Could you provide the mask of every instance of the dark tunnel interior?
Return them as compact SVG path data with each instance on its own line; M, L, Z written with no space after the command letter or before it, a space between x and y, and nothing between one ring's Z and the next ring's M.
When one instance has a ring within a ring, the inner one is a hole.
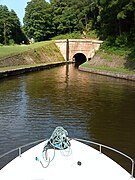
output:
M75 67L77 67L78 69L79 65L80 65L85 62L87 61L87 60L86 56L82 53L78 53L74 55L73 58L75 62Z

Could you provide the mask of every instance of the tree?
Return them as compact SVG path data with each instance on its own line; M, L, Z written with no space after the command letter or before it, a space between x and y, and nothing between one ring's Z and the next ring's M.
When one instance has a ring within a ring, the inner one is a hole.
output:
M93 15L96 8L96 18L93 19L93 24L96 29L98 33L99 37L101 37L104 39L108 39L108 37L114 41L120 36L121 40L123 38L128 40L128 39L132 33L132 36L134 36L135 32L135 1L133 0L93 0L97 3L95 3L95 7L92 11Z
M64 21L63 14L67 5L66 6L66 2L63 1L65 0L51 0L50 3L51 1L52 15L53 19L52 20L53 22L54 34L57 35L66 33L65 28L63 26Z
M27 35L30 39L33 38L36 40L34 41L42 41L50 38L51 37L53 32L52 33L51 23L52 25L51 12L50 4L48 3L44 0L33 0L29 2L28 2L25 10L24 23L24 30Z
M10 32L9 23L8 25L9 17L9 12L7 7L5 6L0 5L0 43L4 44L3 43L6 45L9 37Z
M134 29L135 31L135 1L133 0L124 0L123 3L120 3L119 1L119 11L117 15L117 18L119 22L119 33L120 35L123 31L126 32L135 32Z
M26 41L26 37L23 32L21 28L20 22L19 19L16 14L14 10L9 11L7 7L7 6L0 5L0 43L3 44L10 44L10 42L19 44L23 41Z
M87 16L88 2L87 0L81 1L83 0L50 0L53 14L53 20L55 32L56 35L61 34L70 33L76 31L80 31L81 33L86 26L87 24Z
M22 41L26 43L27 41L27 39L21 27L21 25L18 17L14 10L11 10L10 14L9 21L11 25L11 31L10 36L11 40L12 40L17 44L23 43L22 42Z
M114 43L122 40L123 39L125 43L129 41L133 36L135 39L135 0L76 0L50 0L50 4L43 0L31 0L27 5L24 20L24 28L26 33L29 38L33 38L37 41L44 40L57 35L78 31L82 33L84 31L88 33L91 29L95 30L100 38L104 39L111 39Z

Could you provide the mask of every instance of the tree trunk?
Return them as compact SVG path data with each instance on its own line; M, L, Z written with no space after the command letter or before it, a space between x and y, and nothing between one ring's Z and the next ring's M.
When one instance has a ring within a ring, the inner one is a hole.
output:
M119 34L120 36L122 32L121 27L121 21L119 19L118 23L119 29Z
M4 22L4 45L8 44L7 43L6 36L6 22Z

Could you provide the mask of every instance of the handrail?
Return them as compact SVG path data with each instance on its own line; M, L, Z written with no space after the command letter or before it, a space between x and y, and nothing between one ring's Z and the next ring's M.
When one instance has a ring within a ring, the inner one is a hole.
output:
M87 143L99 146L99 152L102 153L102 147L103 147L110 150L115 152L125 157L131 161L131 173L130 173L132 178L133 178L135 166L135 162L134 159L129 156L118 150L103 144L91 141L83 139L75 138L73 139L77 140L78 140L78 141Z
M29 143L25 145L20 146L19 148L21 149L31 145L33 145L44 141L48 139L42 139L40 140L39 140ZM19 155L21 155L20 153Z
M0 154L0 159L1 159L10 154L16 151L18 151L18 156L22 157L21 156L22 152L22 148L28 147L28 146L36 144L46 140L47 139L42 139L40 140L39 140L26 144L11 150L12 151L9 151L1 155Z

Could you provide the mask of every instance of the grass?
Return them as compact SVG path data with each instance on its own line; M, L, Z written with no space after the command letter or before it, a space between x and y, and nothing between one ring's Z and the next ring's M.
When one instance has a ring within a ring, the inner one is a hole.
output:
M1 46L0 49L0 63L2 64L0 68L0 71L8 71L16 69L24 68L28 68L36 66L41 66L47 64L59 62L63 61L63 57L60 52L56 45L55 45L54 41L45 41L43 42L36 43L29 45L24 45L6 46ZM17 55L17 59L11 56ZM23 60L23 53L24 55L24 62ZM9 60L8 57L12 57Z
M111 46L113 47L109 46L106 46L103 44L100 50L100 51L104 51L103 52L113 55L112 54L124 57L128 55L132 52L132 49L127 47L123 47Z
M30 50L33 49L37 48L41 46L46 45L52 42L48 41L42 41L44 42L40 42L28 45L19 45L5 46L0 46L0 58L8 57L14 55L22 53Z
M87 62L83 64L82 63L81 67L93 69L105 71L109 71L119 73L133 74L135 74L135 71L131 71L127 69L121 68L113 68L105 67L93 66L89 65L89 62Z
M106 53L102 53L102 56L101 57L106 60L106 61L111 62L113 61L112 56L109 55L111 54Z
M86 38L97 39L98 39L98 37L95 30L92 30L88 32L86 36L88 37Z
M53 40L66 39L77 39L88 38L93 39L97 39L97 35L96 35L95 31L92 31L92 30L88 32L84 38L84 36L84 35L79 32L68 33L66 34L56 36L52 38Z
M104 45L104 42L102 46L100 49L97 53L101 58L103 60L109 63L113 63L117 65L121 65L123 64L124 68L123 66L124 71L126 69L128 69L128 71L132 71L132 73L135 69L135 47L133 46L117 47L119 46L108 46Z
M52 38L53 40L66 39L81 39L81 33L79 32L75 32L73 33L69 33L61 35L56 36Z

